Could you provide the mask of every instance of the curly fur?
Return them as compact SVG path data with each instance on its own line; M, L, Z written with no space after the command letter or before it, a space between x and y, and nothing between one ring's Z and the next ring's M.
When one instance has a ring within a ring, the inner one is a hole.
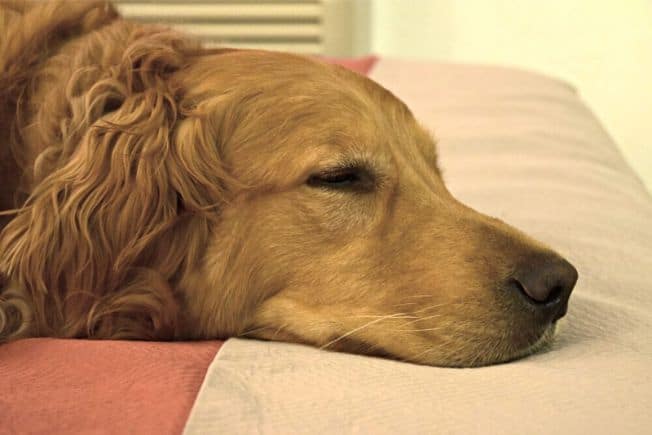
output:
M16 216L3 231L0 245L2 272L12 280L1 296L0 340L25 335L44 335L168 339L176 337L179 310L170 280L188 267L202 249L210 216L197 217L198 213L224 200L218 166L205 166L211 160L210 144L199 144L190 150L170 147L173 126L181 115L173 85L168 81L170 74L182 67L197 46L187 39L164 28L136 26L119 20L113 8L104 3L79 2L70 7L62 3L46 3L23 11L4 7L2 20L9 23L0 50L2 99L10 102L7 112L17 111L18 116L4 115L2 129L12 131L11 143L16 166L29 176L24 182L29 195ZM43 146L30 168L24 136L36 137ZM62 73L71 77L65 84L58 81ZM187 216L194 212L194 221L191 227ZM72 38L78 34L86 35L81 41Z

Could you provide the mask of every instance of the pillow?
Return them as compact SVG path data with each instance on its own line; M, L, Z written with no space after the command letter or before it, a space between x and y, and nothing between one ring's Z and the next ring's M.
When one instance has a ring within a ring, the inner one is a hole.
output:
M340 65L351 70L363 75L368 75L372 69L377 60L377 56L364 56L366 57L348 58L335 58L323 57L322 59L328 62Z

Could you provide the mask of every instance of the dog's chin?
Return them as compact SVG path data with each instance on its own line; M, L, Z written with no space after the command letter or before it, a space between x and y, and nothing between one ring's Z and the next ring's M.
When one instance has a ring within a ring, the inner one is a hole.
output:
M540 338L531 345L516 353L509 361L511 361L525 357L539 352L550 347L553 343L556 329L556 321L547 327L544 331Z
M458 368L468 368L488 366L507 363L527 357L548 348L552 343L554 339L556 324L554 322L543 329L541 333L532 342L516 348L512 342L496 343L490 346L484 346L476 351L464 356L450 358L450 359L426 361L411 361L418 364L443 367Z
M407 362L422 365L456 368L466 368L487 366L506 363L520 359L541 351L549 347L553 341L556 327L556 322L545 327L535 340L519 348L515 348L513 343L497 343L469 355L461 356L454 356L450 354L433 359L425 358L407 358L395 354L381 345L349 337L343 338L328 346L327 350L332 351L364 355ZM280 328L262 328L251 334L242 335L242 337L260 339L268 341L278 341L311 345L321 347L311 340L289 332Z
M476 367L493 365L506 363L521 359L549 348L553 344L556 327L556 322L547 326L539 338L532 343L520 349L510 352L505 352L504 355L499 356L493 360L489 359L476 364L472 364L465 367Z

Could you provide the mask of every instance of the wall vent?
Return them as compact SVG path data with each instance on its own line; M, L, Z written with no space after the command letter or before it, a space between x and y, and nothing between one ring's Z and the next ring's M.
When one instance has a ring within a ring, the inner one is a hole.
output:
M118 0L114 2L122 14L127 18L143 22L164 23L196 35L209 47L224 46L239 48L254 48L316 55L349 56L368 53L368 19L369 6L367 0L242 0L238 1L210 0L175 1L171 0Z

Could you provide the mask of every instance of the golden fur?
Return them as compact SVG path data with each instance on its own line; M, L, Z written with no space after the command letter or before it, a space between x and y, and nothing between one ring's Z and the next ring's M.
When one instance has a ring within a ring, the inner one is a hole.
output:
M514 271L516 258L548 250L502 222L480 214L457 202L446 190L437 167L433 138L419 126L405 105L377 84L342 68L299 56L266 52L201 49L192 39L163 27L131 23L120 18L111 6L102 2L0 2L0 184L0 231L0 342L23 337L42 336L174 340L243 336L300 342L331 349L379 355L426 364L475 365L508 360L533 351L552 336L552 326L538 323L498 287ZM352 167L373 175L357 190L324 188L319 175Z

